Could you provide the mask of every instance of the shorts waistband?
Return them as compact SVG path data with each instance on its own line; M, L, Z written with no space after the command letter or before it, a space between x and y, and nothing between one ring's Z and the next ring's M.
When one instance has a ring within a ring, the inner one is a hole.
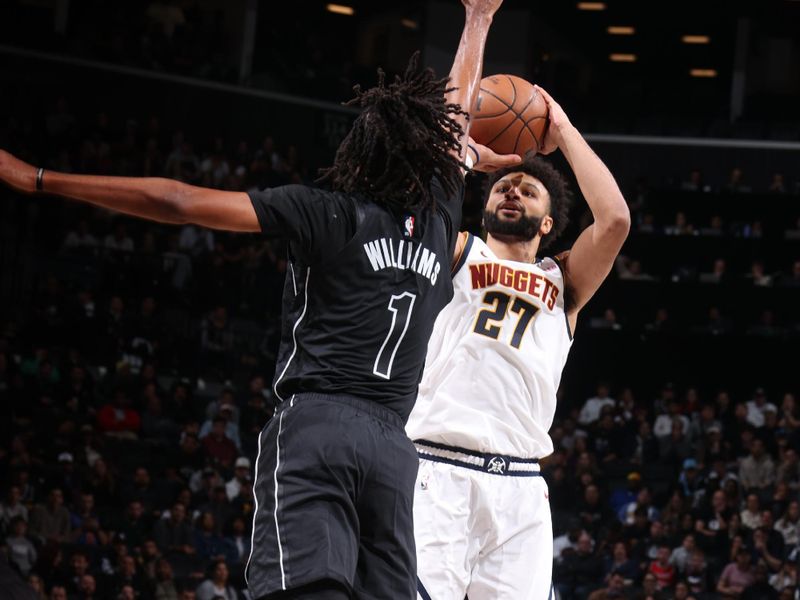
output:
M374 401L347 395L333 395L317 393L300 393L292 396L278 405L275 410L276 414L289 407L293 406L302 401L309 401L317 400L323 402L331 402L344 405L365 413L393 426L404 429L404 422L400 415L388 408Z
M463 448L450 446L421 439L414 440L420 458L437 462L445 463L495 475L523 477L541 476L540 468L538 459L526 459L505 455L479 452Z

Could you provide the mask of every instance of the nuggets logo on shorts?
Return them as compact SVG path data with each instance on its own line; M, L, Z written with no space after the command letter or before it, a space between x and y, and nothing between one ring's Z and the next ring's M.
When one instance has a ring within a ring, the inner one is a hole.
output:
M500 457L493 457L487 465L487 471L491 473L504 474L506 467L506 463L504 459Z

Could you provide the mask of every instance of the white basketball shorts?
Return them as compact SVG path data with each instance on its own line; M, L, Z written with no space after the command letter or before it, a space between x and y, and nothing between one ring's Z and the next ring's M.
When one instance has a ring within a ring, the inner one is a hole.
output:
M415 489L414 518L418 580L418 598L424 600L490 600L547 600L552 597L553 534L547 485L540 473L537 461L475 452L416 440L420 463Z

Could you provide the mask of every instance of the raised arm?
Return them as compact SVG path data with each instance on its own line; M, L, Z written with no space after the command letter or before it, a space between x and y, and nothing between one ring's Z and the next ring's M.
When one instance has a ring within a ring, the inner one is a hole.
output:
M164 223L178 224L191 223L214 229L242 232L260 232L258 219L247 194L243 192L231 192L199 187L164 178L115 177L66 174L48 170L44 171L37 190L38 169L18 159L7 152L0 150L0 181L21 192L29 194L40 192L77 200L130 215Z
M483 68L483 57L486 40L493 16L504 0L462 0L466 13L466 19L461 38L450 73L449 87L455 88L446 96L448 103L459 104L465 112L469 113L476 102ZM454 115L455 120L461 124L464 134L459 141L461 149L457 157L463 163L466 151L466 140L469 133L469 120L466 114Z
M572 300L567 312L573 326L577 313L590 299L608 275L628 234L630 226L630 212L623 196L611 173L572 124L563 110L547 92L537 86L548 104L550 122L541 153L545 154L559 148L572 168L581 191L591 210L594 222L581 233L564 261L565 275Z

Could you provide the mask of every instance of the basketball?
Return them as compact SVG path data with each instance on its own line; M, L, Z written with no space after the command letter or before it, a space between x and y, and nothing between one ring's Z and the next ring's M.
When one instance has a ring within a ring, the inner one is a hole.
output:
M475 141L489 147L499 154L517 154L521 156L530 151L538 152L543 141L548 122L548 108L544 98L530 82L512 75L501 74L484 77L481 81L478 98L472 114L470 134Z

